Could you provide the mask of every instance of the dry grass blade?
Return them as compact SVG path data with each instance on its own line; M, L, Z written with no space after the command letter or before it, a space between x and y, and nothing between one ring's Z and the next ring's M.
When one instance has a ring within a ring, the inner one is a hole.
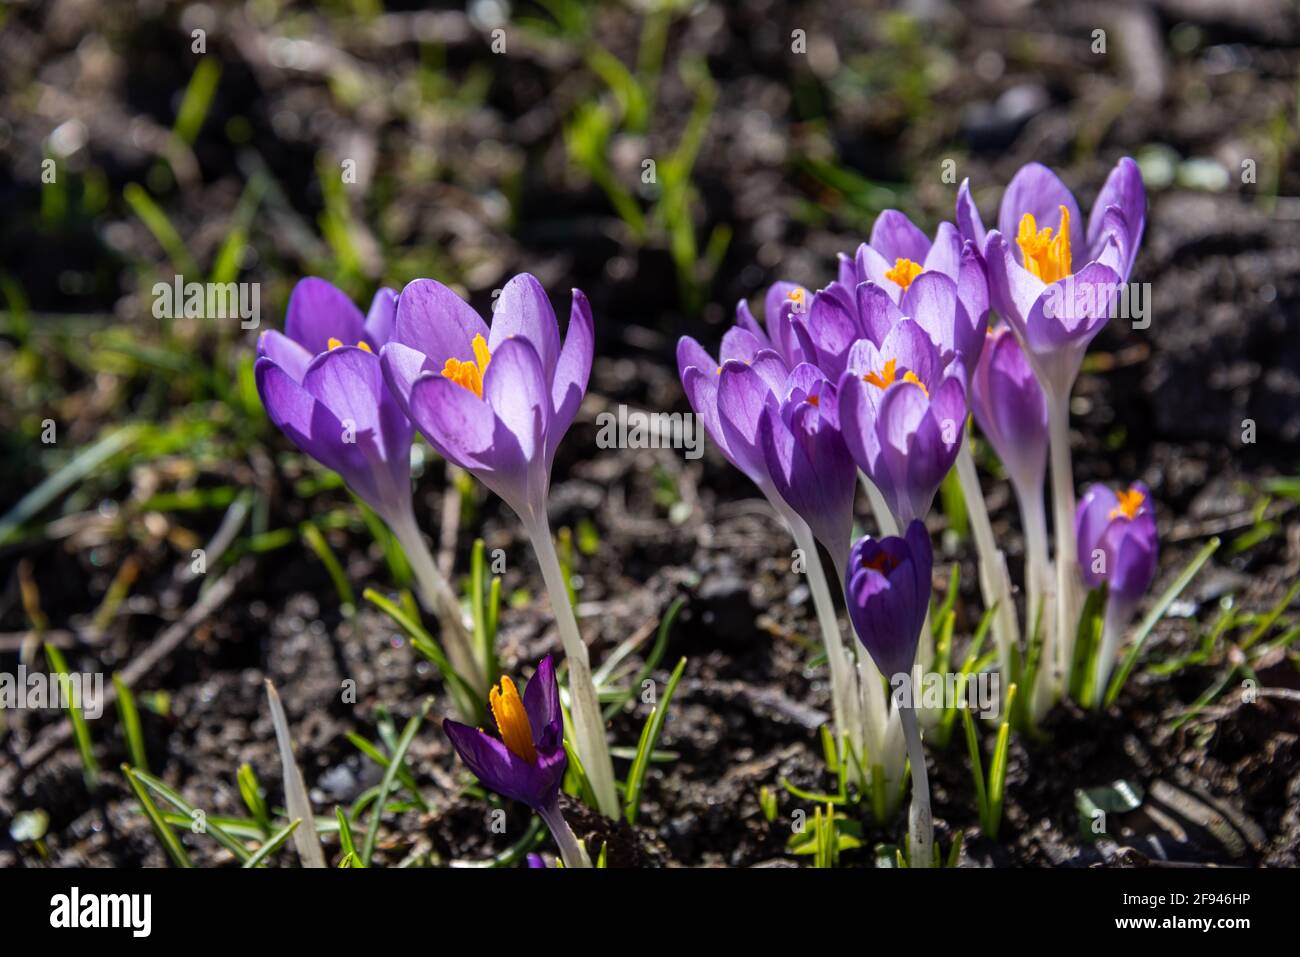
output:
M268 700L275 729L282 766L286 804L290 817L308 821L315 820L302 774L294 758L289 726L281 701L272 682L268 678L266 685ZM293 841L303 867L314 868L324 868L328 866L315 828L297 828L293 834Z

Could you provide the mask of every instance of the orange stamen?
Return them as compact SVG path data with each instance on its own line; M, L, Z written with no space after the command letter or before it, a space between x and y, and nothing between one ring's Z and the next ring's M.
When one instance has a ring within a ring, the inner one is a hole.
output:
M471 360L461 360L454 358L448 358L445 363L442 375L482 398L483 378L492 356L483 335L479 334L474 337L472 344L475 358Z
M885 272L885 277L905 289L909 287L915 278L921 274L923 270L922 265L912 260L904 258L897 258L893 267Z
M882 390L886 389L898 380L896 359L888 359L880 372L868 372L862 379ZM901 381L911 383L921 388L924 394L929 397L928 389L914 373L909 370L902 377Z
M1072 273L1072 258L1069 234L1069 212L1065 206L1060 206L1061 218L1055 239L1051 227L1038 228L1034 216L1025 212L1020 222L1016 241L1022 253L1025 268L1045 283L1055 282Z
M1114 519L1122 515L1131 521L1136 518L1137 513L1145 501L1145 496L1139 489L1131 488L1119 491L1118 496L1119 504L1109 512L1108 519Z
M537 764L537 752L533 741L530 721L515 685L509 676L502 676L499 689L495 686L490 690L489 703L503 742L512 753L531 764Z

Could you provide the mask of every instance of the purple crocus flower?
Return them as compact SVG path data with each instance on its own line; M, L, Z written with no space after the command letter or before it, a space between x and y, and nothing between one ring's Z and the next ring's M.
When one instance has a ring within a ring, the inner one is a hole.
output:
M919 321L943 351L945 361L960 352L969 374L973 371L983 342L989 308L987 281L981 257L975 244L964 240L952 223L941 223L932 242L902 213L889 209L876 218L870 242L862 244L853 259L841 253L838 278L815 296L804 323L820 364L834 378L842 372L845 353L856 338L868 337L878 345L891 326L904 316Z
M562 347L557 319L543 288L533 276L521 273L508 281L497 300L491 327L455 293L437 281L421 279L406 285L398 301L393 338L381 352L383 373L404 411L442 456L473 474L528 522L544 514L554 452L572 421L585 393L593 357L594 331L591 311L585 295L574 289L568 332Z
M340 290L324 280L312 277L299 281L290 297L285 334L269 329L259 338L254 380L271 421L304 452L341 475L350 488L391 524L401 521L411 510L410 469L411 425L385 385L378 354L391 334L397 297L391 289L379 290L366 317Z
M1141 483L1136 483L1117 494L1104 485L1095 484L1088 489L1078 506L1075 525L1079 563L1085 583L1092 589L1105 584L1108 588L1101 643L1097 656L1093 687L1095 705L1103 701L1109 676L1118 652L1123 633L1140 600L1152 583L1156 571L1158 548L1156 525L1147 487Z
M846 370L839 380L839 426L850 455L874 483L901 527L927 514L939 485L955 460L963 439L967 410L963 364L957 362L943 363L938 348L917 322L903 318L892 327L878 348L870 339L859 340L850 351Z
M781 389L766 402L759 417L759 436L766 472L778 494L805 521L838 564L849 549L856 468L839 432L838 394L835 384L817 367L803 362L792 371ZM732 369L737 377L760 376L749 366ZM735 379L724 367L724 389L730 388Z
M789 367L805 361L812 361L813 355L807 339L803 319L809 312L812 296L806 288L796 283L782 280L772 284L764 295L764 328L757 322L746 300L739 300L736 309L736 328L752 335L759 348L775 351ZM729 350L723 347L724 362Z
M920 635L928 610L933 559L929 536L922 521L912 520L902 537L875 538L865 535L852 548L846 575L845 592L849 614L859 639L882 673L891 680L898 675L909 675L913 665Z
M526 855L526 865L528 869L547 869L547 865L545 859L539 854L535 852L531 852Z
M457 752L484 786L508 798L521 801L539 812L556 802L567 764L563 741L563 723L560 710L558 686L552 659L548 655L540 663L521 697L509 676L502 676L500 686L490 689L489 704L500 738L450 719L444 719L443 726Z
M678 341L677 356L679 372L688 401L705 426L706 432L728 461L747 475L772 500L774 490L760 443L758 428L760 416L771 399L784 388L789 372L787 364L768 342L744 326L736 326L723 335L720 354L716 361L694 338L685 335Z
M446 718L443 727L459 755L486 788L528 805L544 819L558 844L566 867L591 866L558 807L560 790L567 765L558 685L551 656L540 661L521 697L509 676L502 676L500 685L491 689L488 700L499 737Z
M1097 588L1106 583L1110 595L1131 611L1150 586L1155 574L1158 549L1155 521L1147 487L1140 482L1117 493L1102 484L1092 484L1079 503L1075 522L1080 568L1088 588Z
M1046 469L1048 446L1048 412L1045 398L1016 338L1007 326L999 326L990 333L971 383L971 408L977 423L1004 465L1019 494L1040 496Z
M1085 234L1078 203L1057 176L1039 163L1026 164L1013 178L1002 199L997 229L986 233L966 183L958 193L957 220L966 238L981 245L987 264L989 287L993 305L1014 328L1028 350L1045 387L1064 395L1072 385L1087 346L1108 320L1121 286L1128 280L1144 228L1146 197L1137 163L1127 157L1120 160L1108 178L1092 210Z

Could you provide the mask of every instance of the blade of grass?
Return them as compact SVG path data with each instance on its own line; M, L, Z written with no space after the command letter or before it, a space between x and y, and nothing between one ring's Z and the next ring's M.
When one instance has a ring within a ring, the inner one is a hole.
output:
M135 777L188 818L191 826L196 819L195 815L197 809L162 781L139 769L134 769ZM209 833L215 840L232 853L241 861L246 862L251 857L251 853L240 840L227 832L218 824L211 821L203 814L203 833Z
M1107 708L1114 703L1136 664L1146 638L1171 605L1220 546L1220 539L1216 537L1211 539L1189 563L1178 577L1162 595L1143 620L1121 666L1113 677L1105 696L1104 703Z
M686 666L687 659L682 657L672 672L661 699L651 711L643 728L637 753L627 778L625 800L625 816L629 824L636 824L642 787L650 762L649 758L658 741L674 693Z
M434 664L450 687L462 715L477 721L483 714L483 703L479 700L465 680L454 670L440 646L418 621L386 597L370 587L363 591L364 598L376 606L405 631L413 646Z
M242 799L252 815L263 837L268 837L271 833L271 819L258 778L251 765L244 762L237 771L237 783Z
M357 850L350 822L341 807L336 806L335 811L338 822L340 843L340 847L343 853L339 867L343 866L343 861L348 860L353 863L349 866L365 867Z
M150 823L157 837L174 865L184 868L190 868L194 865L173 830L164 822L163 817L146 789L136 777L134 772L127 765L123 764L121 770Z
M242 867L248 869L260 867L268 856L281 847L296 831L298 827L302 822L300 818L295 818L279 831L274 834L254 853L243 863Z
M115 672L111 678L117 694L116 704L123 733L131 763L136 768L143 771L148 771L147 760L139 714L133 694L122 679L120 673Z
M407 751L416 733L432 704L432 699L427 699L423 704L419 713L408 720L381 783L378 796L374 804L370 825L366 835L360 860L363 866L370 866L379 829L380 819L389 794L397 775L397 769L402 766Z
M999 727L989 773L988 795L989 829L986 833L990 839L996 840L1001 823L1010 737L1010 716L1014 707L1017 687L1014 683L1008 689L1006 707L1002 721Z
M300 532L304 541L321 561L330 577L340 601L341 609L345 616L350 616L356 605L355 595L340 563L319 528L313 522L304 522L300 527Z
M74 699L72 683L65 659L59 649L49 642L44 647L46 657L50 667L57 677L65 704L65 709L72 725L74 739L82 761L84 780L89 791L95 791L99 783L100 770L94 755L88 726L81 707ZM80 693L84 697L85 691L83 686Z

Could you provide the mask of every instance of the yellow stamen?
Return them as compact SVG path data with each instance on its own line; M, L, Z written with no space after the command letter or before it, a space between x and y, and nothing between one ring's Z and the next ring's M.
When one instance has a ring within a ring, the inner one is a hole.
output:
M454 358L448 358L445 363L442 375L472 392L481 398L482 394L483 378L492 356L483 335L479 334L473 338L472 345L475 356L473 360L461 360Z
M357 344L360 349L369 353L373 354L373 350L367 342L363 340L359 340Z
M1034 216L1025 212L1020 222L1016 241L1022 253L1025 268L1045 283L1051 283L1070 275L1072 267L1069 233L1069 212L1065 206L1060 206L1061 218L1055 239L1051 227L1038 228Z
M886 389L896 381L896 359L887 360L881 372L868 372L862 379L882 390Z
M329 337L327 341L327 347L330 350L343 346L344 344L341 340L335 337ZM360 349L373 354L373 351L369 344L363 340L359 340L357 345Z
M532 735L531 724L516 687L509 676L502 676L499 689L495 686L490 690L489 703L503 742L512 753L531 764L537 764L537 754Z
M882 550L873 557L869 559L864 559L862 563L864 568L869 568L886 575L896 567L898 563L889 553Z
M862 379L882 390L886 389L898 380L896 359L888 359L880 372L868 372ZM928 390L924 384L910 369L902 377L901 381L911 383L921 388L924 394L929 397Z
M807 402L811 405L815 407L819 407L820 401L820 397L817 395L809 395L807 398Z
M906 290L913 281L923 270L922 265L909 259L903 258L897 258L893 267L885 272L885 277Z
M328 349L332 350L343 345L342 341L339 339L334 337L330 337L327 342Z
M1138 511L1145 501L1145 496L1139 489L1131 488L1127 490L1121 490L1118 494L1119 504L1109 512L1108 519L1114 519L1122 515L1131 521L1135 519Z

